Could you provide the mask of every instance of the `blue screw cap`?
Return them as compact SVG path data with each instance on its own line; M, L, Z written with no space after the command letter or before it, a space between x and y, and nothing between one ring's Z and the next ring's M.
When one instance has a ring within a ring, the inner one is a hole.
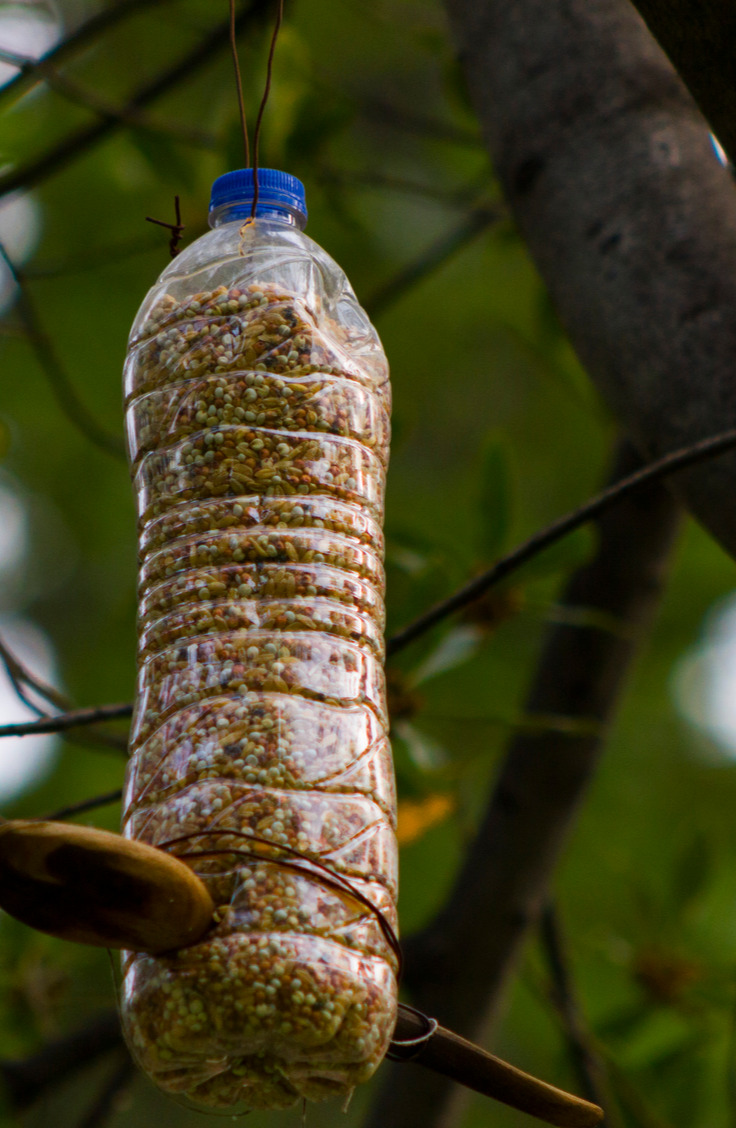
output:
M283 210L301 220L300 227L306 223L307 213L304 185L293 175L275 169L258 168L258 203L255 215L267 213L274 210ZM224 206L243 206L243 215L252 205L254 194L254 177L252 167L229 172L217 178L211 188L210 213Z

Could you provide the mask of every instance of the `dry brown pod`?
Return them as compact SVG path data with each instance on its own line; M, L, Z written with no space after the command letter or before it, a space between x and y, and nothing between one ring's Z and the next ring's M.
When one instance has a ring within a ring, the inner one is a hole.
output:
M526 1073L440 1025L434 1020L406 1005L399 1004L398 1018L390 1053L393 1060L411 1062L442 1074L463 1085L558 1128L593 1128L602 1121L605 1112L599 1106Z
M129 949L157 955L195 943L203 936L211 923L214 905L204 884L184 862L156 848L95 828L54 822L15 820L0 823L0 908L31 927L67 940L111 948Z

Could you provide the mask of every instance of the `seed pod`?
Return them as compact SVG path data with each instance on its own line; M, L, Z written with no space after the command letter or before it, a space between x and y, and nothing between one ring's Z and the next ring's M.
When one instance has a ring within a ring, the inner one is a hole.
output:
M132 948L156 955L199 941L211 923L214 905L207 889L186 864L162 851L95 828L52 822L16 820L0 823L0 906L8 913L36 929L64 939L111 948Z
M122 1007L125 1032L138 1060L160 1086L214 1107L275 1108L347 1092L373 1072L387 1049L396 1020L396 860L394 784L387 731L383 662L382 512L389 429L389 390L384 352L341 270L293 225L272 214L240 233L239 222L225 223L181 253L149 294L133 328L126 370L127 423L141 531L139 678L124 819L124 834L174 852L194 865L216 903L214 927L202 943L164 960L132 955L125 963Z

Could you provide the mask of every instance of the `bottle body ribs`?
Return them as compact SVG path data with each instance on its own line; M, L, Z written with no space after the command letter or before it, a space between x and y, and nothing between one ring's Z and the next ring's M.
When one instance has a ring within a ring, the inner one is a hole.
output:
M139 670L123 833L183 856L208 885L217 906L213 927L202 942L161 958L125 953L121 1006L126 1037L138 1062L161 1087L212 1107L276 1108L347 1092L370 1075L385 1055L396 1018L396 895L395 799L384 686L382 521L391 404L387 368L380 342L338 266L303 233L274 219L225 223L182 252L150 292L133 327L126 366L126 424L140 523Z

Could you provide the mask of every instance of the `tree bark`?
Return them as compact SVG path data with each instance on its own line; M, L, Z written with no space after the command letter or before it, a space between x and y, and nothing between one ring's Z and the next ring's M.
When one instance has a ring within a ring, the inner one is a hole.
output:
M736 197L730 175L715 156L707 125L679 77L633 7L622 0L446 0L469 86L496 169L519 227L547 285L563 325L591 378L642 452L652 458L733 424L736 414ZM728 454L683 475L675 487L693 512L732 554L736 554L736 458Z
M736 39L736 7L731 0L634 0L635 5L691 92L712 129L732 162L736 165L736 55L733 50Z

